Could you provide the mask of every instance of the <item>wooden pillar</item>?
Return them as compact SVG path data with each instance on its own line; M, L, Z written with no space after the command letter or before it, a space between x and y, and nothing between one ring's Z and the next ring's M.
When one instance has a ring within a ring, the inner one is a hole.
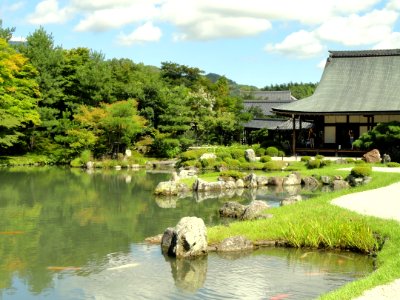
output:
M295 116L293 113L292 118L292 125L293 129L292 138L292 153L295 157L296 153L296 131L295 133L296 125L295 120Z

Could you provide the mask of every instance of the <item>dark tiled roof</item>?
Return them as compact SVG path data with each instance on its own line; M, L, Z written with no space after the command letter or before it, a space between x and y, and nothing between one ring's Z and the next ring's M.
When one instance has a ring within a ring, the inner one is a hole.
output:
M376 113L399 114L400 112L400 49L395 49L391 50L351 51L331 51L332 55L328 59L320 82L312 96L292 103L272 107L275 112L285 114L366 114Z
M292 120L290 119L255 119L251 121L250 121L244 125L245 128L254 129L260 129L265 128L269 130L292 130ZM302 122L302 128L305 129L309 128L313 125L312 124L308 122ZM298 130L300 125L298 120L296 120L296 127Z
M281 105L286 103L290 103L297 100L291 96L291 91L253 91L251 94L251 100L244 100L244 106L247 110L252 107L257 107L261 109L262 113L266 116L273 115L272 111L272 107L277 107Z

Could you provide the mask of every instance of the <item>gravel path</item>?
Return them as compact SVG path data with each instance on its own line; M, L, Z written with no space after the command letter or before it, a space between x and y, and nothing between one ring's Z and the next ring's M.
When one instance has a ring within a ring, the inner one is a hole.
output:
M400 222L400 182L388 186L368 191L346 195L332 200L332 204L358 212L362 214L374 216L387 219L393 219ZM365 291L360 297L356 298L356 300L388 299L400 299L400 279L398 279L386 285L378 286L370 290ZM400 168L384 168L374 167L373 171L392 172L400 173Z

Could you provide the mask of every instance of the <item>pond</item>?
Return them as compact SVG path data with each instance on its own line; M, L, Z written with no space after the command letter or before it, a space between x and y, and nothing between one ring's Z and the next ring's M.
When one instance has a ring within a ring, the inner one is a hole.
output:
M310 299L370 273L373 269L372 262L368 257L348 252L331 252L293 249L267 248L248 253L224 255L213 253L204 258L193 260L178 260L166 258L161 254L160 247L142 243L145 238L163 232L167 227L175 226L182 216L195 216L203 218L206 225L219 224L218 208L230 198L246 204L255 198L263 200L274 206L291 191L265 189L256 191L245 190L242 194L188 196L181 198L156 198L152 193L158 182L168 180L171 174L129 170L115 171L97 171L91 174L75 169L52 167L0 168L0 299L266 299Z

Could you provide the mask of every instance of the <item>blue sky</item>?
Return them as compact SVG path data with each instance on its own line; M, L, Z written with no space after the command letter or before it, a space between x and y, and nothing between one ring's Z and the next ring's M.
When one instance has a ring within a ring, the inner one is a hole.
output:
M3 21L3 27L17 27L13 39L22 39L41 26L54 37L55 44L64 48L85 47L104 53L107 58L131 58L134 62L158 66L165 60L199 68L204 71L224 75L238 83L262 87L266 85L293 82L318 82L329 50L354 50L400 48L400 0L245 0L39 0L0 0L0 17Z

